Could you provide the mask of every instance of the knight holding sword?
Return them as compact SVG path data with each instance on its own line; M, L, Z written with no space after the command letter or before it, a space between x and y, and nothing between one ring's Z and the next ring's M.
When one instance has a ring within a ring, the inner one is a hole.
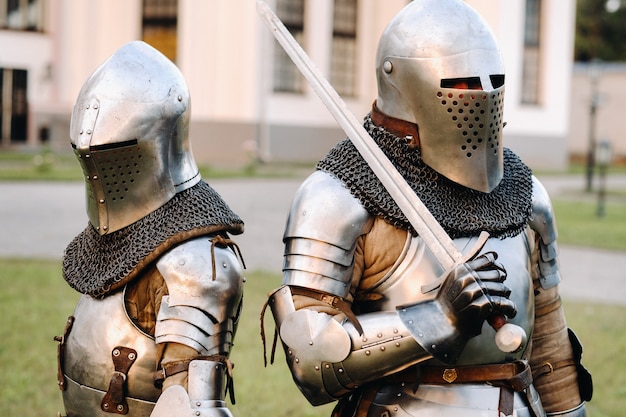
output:
M393 168L382 168L350 134L324 157L295 194L284 234L284 284L270 294L268 301L293 379L312 406L338 401L332 417L417 417L586 416L585 403L592 395L591 377L581 364L582 347L566 322L559 294L560 277L557 254L557 232L549 195L527 166L502 141L505 71L495 38L479 14L461 0L414 0L396 15L381 35L376 58L378 96L362 125L376 152L382 152ZM502 348L494 332L506 322L520 331L513 348ZM463 260L449 263L437 253L433 239L453 242ZM407 195L419 200L435 223L419 220L403 202ZM486 231L489 237L476 245Z

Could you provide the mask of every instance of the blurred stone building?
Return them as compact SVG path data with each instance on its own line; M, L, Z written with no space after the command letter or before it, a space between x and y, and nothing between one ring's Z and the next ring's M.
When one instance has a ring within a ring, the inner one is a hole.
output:
M242 166L254 159L275 162L314 162L345 136L258 18L254 0L0 0L0 84L2 113L0 125L0 149L49 147L60 152L68 150L69 119L74 101L84 80L101 62L128 40L143 39L170 57L181 69L189 84L192 97L191 135L194 152L199 163L221 166ZM505 146L512 147L535 169L563 169L569 160L570 114L578 114L570 107L575 9L575 0L466 0L486 18L499 40L506 64ZM389 21L408 0L267 0L359 119L368 112L376 95L374 60L378 38Z

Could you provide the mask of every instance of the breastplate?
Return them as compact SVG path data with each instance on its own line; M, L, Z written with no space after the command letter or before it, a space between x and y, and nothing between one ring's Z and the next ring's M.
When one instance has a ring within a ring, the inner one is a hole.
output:
M113 355L117 355L116 348L129 348L136 352L133 356L134 360L128 371L125 380L125 400L127 404L127 417L148 417L161 391L154 387L152 374L156 369L157 348L152 338L137 328L127 316L124 304L124 292L120 291L103 299L95 299L87 295L81 297L74 311L74 322L66 341L63 367L67 387L63 392L63 400L68 417L111 417L117 414L124 414L121 409L108 411L102 410L102 401L110 385L115 371Z
M397 305L409 304L433 298L437 292L424 293L421 288L440 278L445 272L427 248L421 238L408 235L406 243L400 256L388 273L374 288L375 292L384 295L377 306L377 310L395 310ZM529 244L529 237L525 232L513 237L502 239L489 238L481 253L495 251L498 255L498 262L504 266L507 272L506 285L512 290L510 298L516 303L517 315L508 321L520 326L525 330L529 341L534 322L534 301L531 271L531 250ZM459 359L458 365L469 365L485 363L493 363L517 359L523 356L526 346L514 354L505 354L498 349L494 341L495 332L486 322L480 335L470 340ZM460 238L453 240L461 252L471 249L477 238Z

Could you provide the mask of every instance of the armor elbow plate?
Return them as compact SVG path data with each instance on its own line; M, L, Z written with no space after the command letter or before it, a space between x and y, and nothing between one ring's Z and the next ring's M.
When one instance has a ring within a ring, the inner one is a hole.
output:
M533 177L533 191L532 212L530 222L530 227L540 236L539 243L539 276L541 285L545 290L558 284L561 280L558 262L557 231L555 218L550 198L546 190L536 177Z
M357 238L369 231L373 223L373 218L356 198L352 196L339 180L324 172L316 171L304 182L296 194L288 219L284 237L285 246L284 261L284 284L313 288L342 297L348 296Z
M169 295L163 297L160 309L157 315L157 322L155 330L155 343L175 342L194 348L202 355L227 354L232 345L240 312L243 292L243 276L241 267L235 254L230 248L217 246L212 242L211 238L203 237L185 242L166 253L157 263L157 267L167 284Z

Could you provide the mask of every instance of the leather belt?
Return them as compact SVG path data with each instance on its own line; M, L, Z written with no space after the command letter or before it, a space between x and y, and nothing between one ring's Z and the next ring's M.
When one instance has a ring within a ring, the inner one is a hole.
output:
M420 383L441 384L458 383L489 382L498 385L503 385L511 387L514 391L521 391L527 387L532 383L532 376L530 368L527 363L520 361L510 363L474 366L465 366L453 368L437 367L419 367L417 373L417 379Z

